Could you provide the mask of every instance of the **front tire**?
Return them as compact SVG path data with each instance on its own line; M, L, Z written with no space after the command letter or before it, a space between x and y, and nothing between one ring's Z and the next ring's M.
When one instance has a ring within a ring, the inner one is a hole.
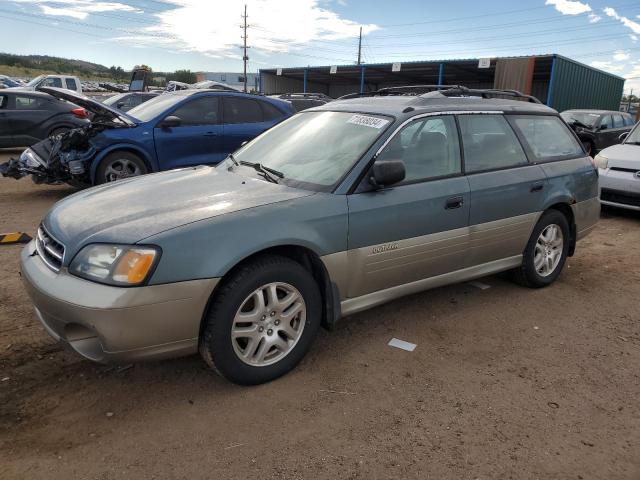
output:
M131 152L123 151L116 151L106 156L101 162L96 173L96 184L101 184L141 175L148 173L148 169L144 161L139 157Z
M541 216L534 229L523 254L523 264L514 271L516 281L522 285L531 288L539 288L547 286L554 282L560 274L566 261L570 244L570 229L566 216L556 210L548 210Z
M207 364L224 377L237 384L252 385L268 382L285 374L295 367L308 351L321 323L322 308L320 291L311 273L299 264L285 257L270 255L258 259L241 267L226 280L217 293L205 319L200 341L200 353Z

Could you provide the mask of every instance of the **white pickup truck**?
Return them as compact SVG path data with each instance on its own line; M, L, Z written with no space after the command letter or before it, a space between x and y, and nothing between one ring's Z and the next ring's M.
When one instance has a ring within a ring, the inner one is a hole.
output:
M82 89L80 80L76 76L58 75L41 75L36 77L21 88L35 90L39 87L52 87L68 89L82 94Z

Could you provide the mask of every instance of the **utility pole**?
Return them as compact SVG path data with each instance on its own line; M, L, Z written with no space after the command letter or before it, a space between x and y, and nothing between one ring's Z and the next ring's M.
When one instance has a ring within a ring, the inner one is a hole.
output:
M244 15L240 16L243 18L243 25L240 27L243 28L243 37L242 35L243 41L243 61L244 68L243 70L244 90L245 94L247 91L247 62L249 58L247 54L247 49L251 47L247 47L247 27L248 29L247 20L247 7L245 3L244 10Z
M358 50L358 54L357 65L361 65L361 56L362 38L362 27L360 27L359 40Z

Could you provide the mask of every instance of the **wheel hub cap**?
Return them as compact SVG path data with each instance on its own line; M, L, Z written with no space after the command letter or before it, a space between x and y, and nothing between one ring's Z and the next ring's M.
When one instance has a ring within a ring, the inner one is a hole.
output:
M279 361L292 351L302 335L306 319L306 307L303 297L297 289L289 284L281 282L275 282L264 285L252 292L243 302L235 315L231 331L231 337L234 351L243 362L253 366L265 366L273 364Z

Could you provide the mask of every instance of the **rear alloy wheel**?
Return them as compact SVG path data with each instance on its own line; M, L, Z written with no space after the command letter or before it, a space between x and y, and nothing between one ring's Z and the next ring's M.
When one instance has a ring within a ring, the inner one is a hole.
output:
M101 184L115 181L146 174L148 170L143 160L136 155L129 152L120 151L111 153L101 162L96 175L96 183Z
M534 288L540 288L553 283L559 275L567 258L570 241L570 231L568 222L564 214L556 210L548 210L541 217L534 229L523 254L523 265L514 271L517 282L523 285Z
M270 381L283 375L295 367L308 351L321 323L322 305L319 288L310 272L297 262L285 257L268 255L242 266L225 279L216 294L204 322L200 340L200 352L207 364L230 381L245 385L253 385Z

